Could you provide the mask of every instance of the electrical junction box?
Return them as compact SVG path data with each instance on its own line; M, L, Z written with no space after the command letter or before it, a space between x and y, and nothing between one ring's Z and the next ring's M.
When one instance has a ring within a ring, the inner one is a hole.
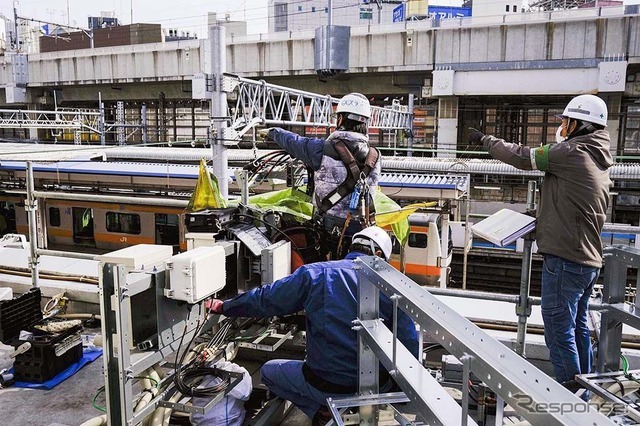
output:
M275 243L261 250L261 274L262 284L270 284L279 279L291 274L291 242L283 240Z
M220 246L213 246L209 247L199 247L171 257L166 264L169 275L168 287L165 288L164 293L166 297L176 300L185 301L192 304L196 303L223 289L226 283L225 254L224 248Z
M187 250L191 250L199 247L206 246L212 246L215 244L217 233L212 233L197 232L193 233L185 233L185 239L187 243Z

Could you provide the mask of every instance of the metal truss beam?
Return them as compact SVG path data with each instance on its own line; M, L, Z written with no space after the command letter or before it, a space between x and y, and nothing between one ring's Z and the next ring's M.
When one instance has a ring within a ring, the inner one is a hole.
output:
M256 81L226 74L223 79L224 90L230 93L234 92L236 96L236 101L232 117L232 127L240 134L244 134L256 121L266 125L303 125L313 127L331 127L336 125L332 115L339 100L328 95L321 95L267 83L263 81ZM411 128L412 116L404 107L396 103L390 108L372 106L372 115L368 126L373 129L394 130L405 130Z
M375 257L361 257L357 262L359 281L359 311L368 314L360 318L362 326L374 330L367 316L377 315L377 307L371 306L371 301L377 301L376 291L384 292L401 309L413 318L425 332L435 339L450 353L462 361L466 372L471 371L523 417L534 425L614 425L612 421L589 406L560 384L441 301L429 292L386 263ZM419 403L416 388L404 389L410 382L399 383L409 398L415 403ZM401 350L395 355L391 353L393 370L401 366ZM395 330L392 336L383 337L398 342ZM466 417L463 397L462 425ZM368 331L368 339L376 338L375 333ZM389 361L389 355L381 354L383 360ZM358 331L364 339L365 330ZM366 351L360 355L368 360ZM376 347L370 347L375 354ZM431 408L437 410L437 406Z
M18 110L0 109L0 128L26 128L49 129L58 129L87 130L98 133L100 113L86 110L66 109L59 109L55 111L25 110Z

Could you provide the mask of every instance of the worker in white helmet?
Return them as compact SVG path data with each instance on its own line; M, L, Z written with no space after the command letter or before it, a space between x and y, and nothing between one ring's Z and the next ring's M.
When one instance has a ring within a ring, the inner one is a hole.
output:
M570 100L560 117L562 122L556 133L556 143L535 147L522 146L491 136L486 136L474 128L468 137L471 143L482 143L491 156L520 169L529 170L540 170L545 172L535 231L539 253L544 255L542 278L542 313L545 329L545 338L557 380L571 389L575 389L574 375L592 372L593 354L587 322L588 302L602 266L602 244L600 235L605 221L609 200L609 190L612 185L608 170L613 164L610 148L610 137L607 129L607 104L596 95L580 95ZM582 397L588 400L588 391Z
M293 403L312 419L314 425L325 424L330 418L325 399L357 394L358 389L358 340L352 322L357 316L358 279L355 259L364 255L374 255L388 260L392 251L392 244L389 234L379 227L371 226L355 234L348 253L345 259L303 265L292 274L273 283L247 292L225 301L213 300L208 303L209 309L214 313L232 317L264 317L288 315L304 310L306 326L306 361L280 359L268 361L261 369L261 379L272 393ZM399 339L417 358L418 352L418 336L413 320L399 308L397 314L397 330ZM393 330L393 304L390 299L381 293L380 302L380 315L388 329ZM387 370L380 370L381 392L390 390L392 383Z
M374 214L373 204L370 197L377 188L381 169L380 155L378 150L369 146L368 123L371 116L371 107L368 99L360 93L350 93L341 98L336 109L336 129L326 140L318 138L306 137L278 128L261 129L258 133L259 138L273 140L293 157L302 161L313 174L313 178L309 183L313 188L314 219L328 234L325 240L333 259L342 258L341 247L348 247L350 237L369 223ZM367 204L367 208L349 209L354 191L362 197L350 206ZM358 213L358 219L351 220L351 213Z

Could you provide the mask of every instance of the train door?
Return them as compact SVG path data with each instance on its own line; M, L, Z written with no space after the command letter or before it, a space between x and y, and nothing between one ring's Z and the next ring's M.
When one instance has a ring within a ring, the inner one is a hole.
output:
M17 231L16 225L15 204L11 202L2 202L0 205L0 236L9 233L16 233Z
M75 244L92 247L96 247L94 235L94 224L93 209L82 207L72 207L73 236L73 240Z
M179 230L179 216L175 214L165 214L155 213L155 243L163 245L172 245L175 254L179 252L180 235Z

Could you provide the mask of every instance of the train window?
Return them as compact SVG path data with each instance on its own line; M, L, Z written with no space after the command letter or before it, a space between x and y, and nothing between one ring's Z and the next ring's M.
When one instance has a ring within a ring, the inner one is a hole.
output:
M60 209L55 207L50 207L49 210L49 225L55 227L59 227L61 224L60 213Z
M133 214L113 212L106 212L106 225L107 231L111 232L133 234L141 234L141 229L140 216L137 214Z
M414 248L426 248L427 246L427 241L428 239L427 234L421 233L410 233L408 241L408 246Z

